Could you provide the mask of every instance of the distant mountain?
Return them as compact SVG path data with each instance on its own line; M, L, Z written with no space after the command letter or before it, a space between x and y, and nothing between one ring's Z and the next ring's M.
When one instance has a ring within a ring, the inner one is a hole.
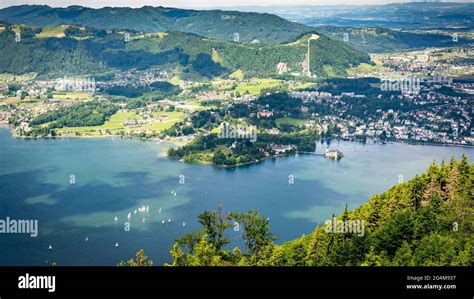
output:
M323 26L317 28L317 30L337 40L346 42L355 49L368 53L375 53L401 51L425 48L430 47L450 47L466 45L474 42L474 40L470 40L460 37L454 40L452 35L426 33L414 33L410 32L393 30L379 27L356 28L352 27Z
M185 72L194 72L204 77L226 76L238 70L242 71L246 77L286 75L291 76L309 75L308 71L320 77L345 76L348 68L364 63L370 63L369 56L356 50L345 44L318 33L305 34L291 42L273 45L253 44L243 44L232 42L225 42L188 33L178 32L160 32L152 34L129 34L130 41L126 41L124 32L107 32L89 27L83 28L71 26L36 28L14 26L13 30L22 32L22 42L15 42L15 33L8 26L0 35L0 72L19 73L36 72L44 76L59 76L73 74L94 74L113 70L144 69L156 66L173 69L178 66ZM48 34L61 37L44 37ZM310 57L307 61L308 45Z
M5 8L0 10L0 21L15 24L24 24L42 27L47 26L55 26L64 24L90 26L100 29L123 29L144 32L171 31L179 31L192 33L211 38L216 38L222 41L234 40L237 35L240 42L246 43L258 41L269 44L286 42L312 30L312 28L299 24L291 22L275 15L232 11L210 10L194 10L145 6L141 8L108 7L97 9L78 6L72 6L65 8L54 8L43 5L23 5Z

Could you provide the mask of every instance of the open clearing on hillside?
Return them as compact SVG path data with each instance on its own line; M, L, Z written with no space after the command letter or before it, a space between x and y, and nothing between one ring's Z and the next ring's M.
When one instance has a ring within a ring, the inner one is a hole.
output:
M34 37L41 38L48 38L53 37L60 38L65 37L65 32L64 34L65 29L69 26L55 26L53 27L44 27L40 33L36 34L36 36Z
M307 124L307 120L303 119L294 118L290 117L285 117L283 118L279 118L275 120L276 125L278 126L286 124L296 126L300 126L305 124L306 122Z
M271 88L275 88L283 84L283 82L279 80L273 79L251 79L250 81L246 82L239 83L236 88L235 91L243 95L244 94L260 94L262 90Z
M128 111L120 111L111 116L109 120L102 125L98 126L80 127L71 127L59 129L61 133L71 132L83 135L100 135L100 131L104 131L108 130L112 133L118 133L121 131L145 131L149 130L154 131L161 131L171 127L174 124L184 118L184 113L180 112L159 112L153 113L154 120L142 124L131 126L125 126L124 122L132 120L142 121L144 118L134 112Z

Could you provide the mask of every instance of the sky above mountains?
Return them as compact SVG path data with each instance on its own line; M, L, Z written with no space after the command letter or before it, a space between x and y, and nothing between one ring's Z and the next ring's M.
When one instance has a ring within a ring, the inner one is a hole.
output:
M75 0L73 1L61 0L3 0L0 3L1 8L17 5L28 4L39 4L48 5L54 7L65 7L73 5L78 5L97 8L106 6L119 7L141 7L145 5L155 6L178 7L188 8L193 7L201 7L205 8L233 6L241 6L260 5L264 6L285 5L337 5L348 4L352 5L373 4L404 3L415 1L409 0L157 0ZM463 2L468 3L474 0L451 0L450 2ZM440 2L447 2L449 1L437 1ZM426 1L418 1L421 2L428 2Z

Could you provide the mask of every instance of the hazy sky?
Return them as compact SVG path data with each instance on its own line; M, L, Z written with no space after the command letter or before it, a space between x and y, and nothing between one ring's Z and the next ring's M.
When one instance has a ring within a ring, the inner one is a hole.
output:
M66 7L72 5L78 5L92 7L116 6L140 7L145 5L156 6L179 7L213 7L236 6L267 5L292 5L303 4L308 5L315 4L313 5L346 4L384 4L398 2L414 2L409 0L74 0L70 1L62 0L0 0L0 7L5 7L24 4L44 4L55 7ZM473 2L474 0L453 0L449 2Z

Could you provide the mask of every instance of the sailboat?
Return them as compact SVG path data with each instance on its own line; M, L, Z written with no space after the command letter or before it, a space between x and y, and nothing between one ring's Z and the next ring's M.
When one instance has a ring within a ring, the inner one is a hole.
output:
M52 245L50 244L48 249L51 250L53 249Z
M170 217L168 220L168 223L172 222L171 221Z
M119 246L118 242L116 242L115 247L118 247Z

